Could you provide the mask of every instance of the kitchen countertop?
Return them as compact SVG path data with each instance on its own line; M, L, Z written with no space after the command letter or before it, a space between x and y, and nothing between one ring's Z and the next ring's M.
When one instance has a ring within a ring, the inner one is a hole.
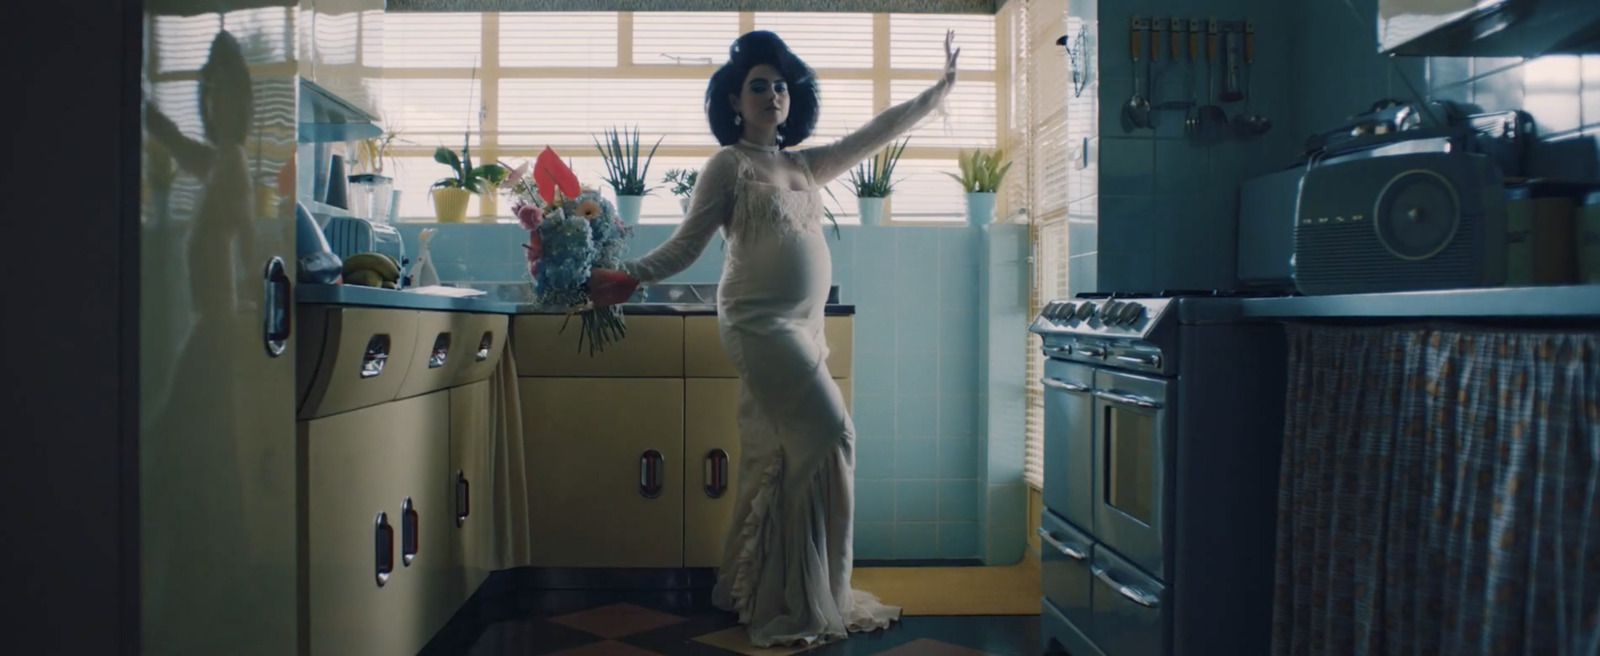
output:
M542 307L527 301L526 284L510 285L491 284L470 286L486 291L485 295L470 297L454 297L352 285L298 284L294 289L296 303L440 311L507 314L563 314L565 309ZM659 286L660 291L647 295L647 302L626 303L621 306L625 315L644 316L701 316L718 314L716 304L699 296L685 296L668 292L688 289L688 285L678 286ZM834 303L825 304L824 313L830 316L855 315L855 304Z
M1205 298L1183 304L1180 316L1184 323L1209 323L1245 320L1390 319L1504 319L1508 320L1555 319L1565 320L1600 319L1600 284L1578 285L1487 288L1344 295L1243 298Z

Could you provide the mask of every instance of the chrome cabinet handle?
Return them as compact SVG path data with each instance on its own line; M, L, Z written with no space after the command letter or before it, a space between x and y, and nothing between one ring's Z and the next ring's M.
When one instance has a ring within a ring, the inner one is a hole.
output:
M427 366L430 369L436 369L444 366L447 360L449 350L451 343L451 334L447 332L437 335L428 359Z
M273 358L281 356L286 350L287 341L292 331L292 294L291 285L283 260L275 255L269 260L264 273L264 341L267 354Z
M1078 353L1087 357L1102 358L1106 353L1105 349L1101 347L1089 346L1079 346L1077 349Z
M376 586L381 587L387 583L394 568L394 533L385 512L379 511L374 520L374 557Z
M1139 605L1148 608L1158 608L1159 599L1157 596L1131 586L1125 585L1115 580L1107 569L1096 567L1093 571L1094 576L1126 598Z
M704 481L703 485L706 495L713 499L721 498L727 490L727 486L729 457L726 451L719 447L709 450L705 458L705 465L703 473Z
M408 497L403 500L401 508L402 516L401 556L403 565L409 567L415 560L419 550L420 542L420 518L411 499Z
M363 379L379 376L384 370L389 353L390 339L387 334L378 334L370 338L364 353L359 377Z
M1054 548L1064 555L1076 561L1084 561L1088 557L1084 553L1057 540L1052 533L1042 527L1036 530L1040 537Z
M1120 355L1116 358L1121 361L1136 364L1140 364L1152 366L1159 366L1161 363L1161 356L1153 354L1137 356Z
M1069 346L1062 346L1060 347L1044 347L1043 352L1051 354L1063 354L1063 355L1072 353L1072 348Z
M659 497L664 487L662 481L664 465L664 456L658 450L650 449L640 455L640 473L639 492L644 498L653 499Z
M1093 394L1097 397L1113 402L1142 408L1159 409L1163 407L1161 403L1147 397L1105 390L1096 390Z
M1090 388L1080 384L1068 382L1053 378L1041 378L1041 383L1046 386L1072 392L1088 392Z
M475 354L475 361L480 362L487 360L489 357L493 341L493 337L491 332L485 332L482 337L479 344L478 349Z

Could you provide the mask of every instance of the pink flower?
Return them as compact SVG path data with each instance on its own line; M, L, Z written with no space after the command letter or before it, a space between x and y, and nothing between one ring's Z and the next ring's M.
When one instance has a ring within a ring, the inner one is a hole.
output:
M520 203L513 210L523 228L530 231L535 231L539 226L542 221L542 217L538 208L532 205Z
M530 265L537 263L542 257L542 241L537 232L531 232L529 243L524 244L525 254Z

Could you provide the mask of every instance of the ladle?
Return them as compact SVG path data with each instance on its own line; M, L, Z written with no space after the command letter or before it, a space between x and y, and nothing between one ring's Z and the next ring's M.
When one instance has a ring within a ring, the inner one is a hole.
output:
M1130 32L1130 48L1133 65L1133 94L1122 108L1122 118L1124 132L1131 132L1136 129L1144 129L1150 127L1150 103L1141 93L1139 80L1140 74L1141 44L1140 33L1144 26L1142 19L1134 16Z

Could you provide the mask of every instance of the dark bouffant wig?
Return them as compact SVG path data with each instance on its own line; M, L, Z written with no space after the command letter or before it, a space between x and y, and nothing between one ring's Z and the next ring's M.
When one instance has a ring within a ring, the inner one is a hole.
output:
M779 71L788 86L790 101L788 118L778 131L781 147L795 147L811 135L817 123L819 110L819 95L814 71L792 52L776 34L768 31L753 31L740 36L730 48L729 60L710 79L706 94L706 114L712 132L722 146L731 145L740 139L744 128L734 123L735 111L728 98L739 94L751 69L762 64L771 65Z

